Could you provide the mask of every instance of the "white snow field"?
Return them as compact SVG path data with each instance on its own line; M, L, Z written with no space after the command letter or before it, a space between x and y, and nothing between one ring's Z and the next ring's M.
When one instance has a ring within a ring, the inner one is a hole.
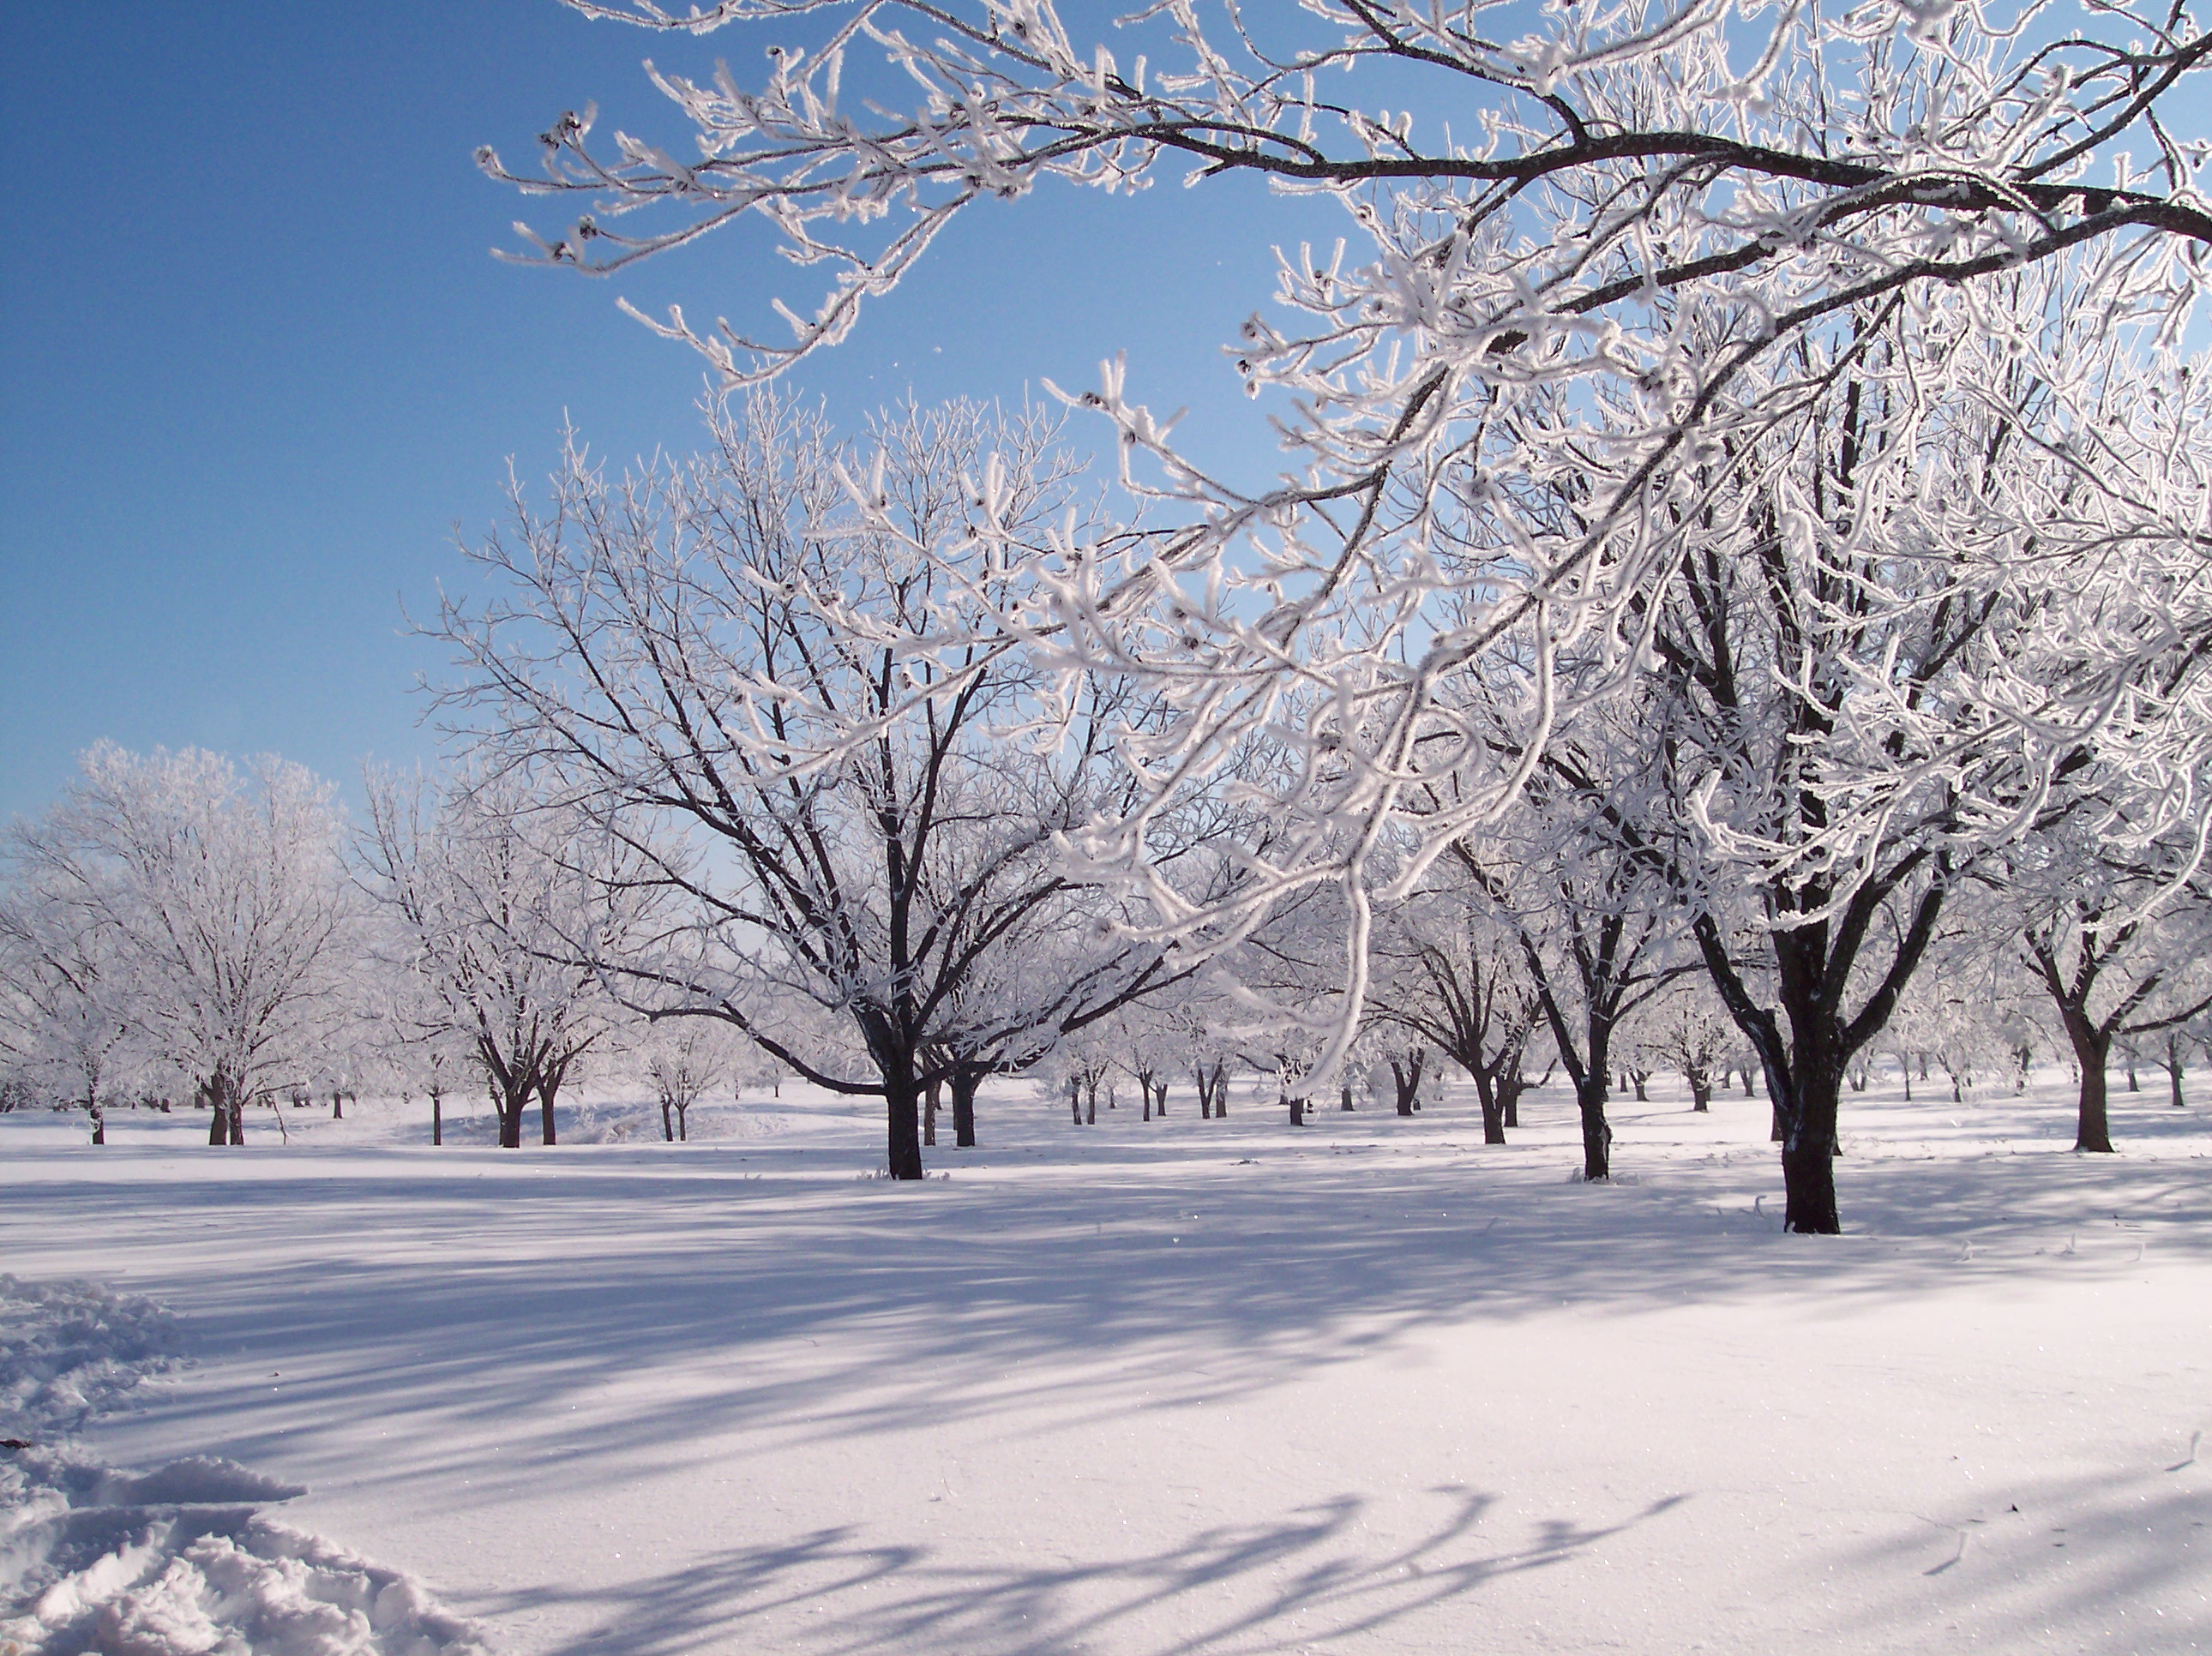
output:
M102 1151L70 1116L0 1118L0 1302L9 1453L0 1648L191 1653L1220 1653L2190 1651L2212 1641L2212 1111L2115 1086L2116 1157L2071 1155L2070 1086L2051 1072L2027 1095L1904 1104L1892 1080L1847 1100L1842 1238L1784 1235L1764 1101L1729 1095L1699 1117L1669 1087L1616 1107L1615 1184L1582 1186L1566 1092L1536 1094L1510 1147L1486 1149L1464 1087L1413 1119L1325 1109L1302 1131L1240 1091L1230 1120L1200 1122L1185 1091L1152 1124L1126 1105L1081 1130L1024 1086L984 1097L978 1150L934 1149L923 1185L875 1180L880 1127L866 1107L807 1095L694 1111L697 1143L669 1147L635 1106L563 1111L561 1148L429 1147L422 1105L288 1114L289 1147L258 1112L242 1151L206 1148L204 1116L115 1113Z

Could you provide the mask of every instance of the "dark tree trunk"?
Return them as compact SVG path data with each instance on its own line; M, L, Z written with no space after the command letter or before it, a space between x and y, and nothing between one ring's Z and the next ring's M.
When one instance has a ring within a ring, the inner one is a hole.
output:
M1841 1233L1834 1183L1833 1146L1805 1145L1793 1150L1785 1143L1783 1158L1785 1192L1785 1228L1798 1234L1835 1234Z
M1351 1084L1347 1082L1341 1084L1340 1110L1344 1113L1353 1113L1355 1108Z
M487 1082L489 1098L494 1106L498 1123L497 1143L501 1149L519 1149L521 1142L521 1119L530 1095L529 1080L505 1069L490 1070L487 1059Z
M1768 1071L1769 1092L1775 1099L1784 1130L1782 1156L1785 1192L1784 1227L1797 1234L1838 1234L1840 1231L1833 1173L1840 1095L1843 1087L1842 1065L1800 1048L1786 1077Z
M1742 1092L1745 1097L1752 1097L1756 1096L1755 1069L1747 1066L1741 1072Z
M1293 1096L1285 1094L1281 1100L1287 1108L1291 1125L1302 1127L1304 1124L1304 1113L1306 1100L1300 1096Z
M2131 1052L2125 1056L2125 1071L2129 1091L2132 1093L2141 1091L2135 1054Z
M2166 1064L2170 1083L2170 1104L2176 1108L2185 1107L2182 1085L2184 1072L2185 1067L2180 1047L2180 1038L2178 1032L2169 1032L2167 1038L2167 1053Z
M542 1138L543 1145L552 1146L557 1144L555 1107L557 1083L550 1083L541 1086L539 1095Z
M442 1146L442 1132L441 1089L432 1087L428 1095L432 1104L433 1118L433 1146Z
M1152 1090L1148 1078L1139 1077L1139 1083L1142 1107L1141 1120L1149 1123L1152 1119Z
M956 1148L975 1148L975 1102L982 1076L979 1071L962 1069L955 1071L950 1083L956 1143Z
M1476 1086L1486 1145L1502 1145L1506 1143L1503 1108L1498 1084L1487 1072L1479 1067L1472 1071Z
M936 1122L941 1093L941 1082L933 1081L928 1084L925 1094L922 1114L922 1143L925 1148L933 1148L937 1145Z
M1397 1113L1400 1116L1411 1116L1420 1109L1419 1090L1427 1057L1427 1049L1417 1046L1408 1052L1404 1060L1394 1058L1389 1061L1394 1080Z
M1498 1072L1493 1082L1501 1129L1518 1131L1518 1101L1529 1085L1522 1072L1518 1059ZM1486 1142L1504 1143L1503 1136L1493 1141L1489 1138L1486 1125Z
M228 1075L219 1072L203 1083L195 1096L195 1106L208 1107L210 1115L208 1143L213 1147L222 1147L242 1142L242 1127L234 1131L234 1085Z
M1071 1077L1069 1094L1073 1124L1079 1126L1083 1125L1081 1094L1081 1083L1079 1078Z
M104 1146L106 1143L104 1112L97 1095L88 1096L88 1103L90 1129L90 1143L95 1146Z
M900 1180L920 1180L924 1177L920 1131L921 1098L910 1075L895 1078L886 1077L887 1165L890 1178Z
M1699 1070L1685 1071L1685 1077L1692 1095L1692 1110L1696 1113L1709 1113L1712 1092L1711 1078L1704 1071Z
M1097 1087L1096 1078L1091 1078L1085 1084L1085 1125L1096 1125L1097 1111Z
M1770 1143L1779 1144L1784 1143L1787 1137L1783 1113L1780 1104L1777 1101L1771 1104L1770 1120Z
M1639 1101L1648 1101L1647 1086L1650 1072L1639 1070L1632 1070L1629 1073L1636 1100Z
M1588 1182L1610 1180L1610 1146L1613 1136L1606 1115L1606 1075L1601 1065L1590 1070L1577 1089L1584 1153L1583 1177Z
M688 1101L678 1101L676 1105L678 1137L680 1142L688 1142Z
M2062 1017L2079 1070L2076 1151L2112 1153L2109 1131L2107 1066L2112 1035L2094 1027L2075 1008L2062 1008Z
M664 1142L673 1143L676 1139L673 1118L673 1098L664 1095L659 1101L664 1132Z

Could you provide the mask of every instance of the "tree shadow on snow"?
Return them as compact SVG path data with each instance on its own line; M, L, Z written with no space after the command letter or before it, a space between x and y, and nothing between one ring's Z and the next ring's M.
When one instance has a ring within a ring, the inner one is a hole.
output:
M844 1439L1041 1404L1046 1414L1204 1407L1413 1340L1426 1329L1570 1307L1592 1315L1802 1295L1899 1299L2030 1273L2107 1274L2212 1251L2212 1192L2196 1163L2021 1156L1923 1165L1901 1158L1859 1158L1843 1168L1848 1201L1871 1232L1835 1240L1787 1237L1747 1199L1745 1169L1728 1154L1607 1189L1565 1181L1555 1162L1480 1150L1396 1157L1384 1143L1285 1149L1255 1137L1252 1162L1092 1166L919 1186L758 1174L727 1154L659 1160L640 1151L526 1162L466 1151L424 1173L326 1162L295 1173L264 1161L245 1175L144 1188L91 1180L24 1189L41 1231L102 1237L175 1273L132 1277L187 1313L201 1354L242 1358L172 1407L234 1422L234 1435L202 1447L309 1481L405 1481L441 1459L453 1441L490 1435L501 1475L556 1470L570 1483L685 1465L689 1444L715 1435L770 1433L781 1444ZM366 1408L391 1427L374 1469L360 1465L356 1428ZM1071 1365L1083 1374L1081 1398L1062 1402Z
M972 1567L926 1545L873 1544L857 1526L821 1529L781 1542L709 1553L666 1574L594 1591L539 1587L514 1592L489 1607L503 1617L558 1608L595 1617L592 1628L555 1647L550 1656L672 1656L710 1647L799 1648L835 1656L883 1653L1079 1653L1098 1647L1158 1656L1273 1651L1381 1629L1446 1605L1499 1578L1559 1563L1680 1503L1669 1496L1617 1525L1593 1528L1560 1519L1538 1523L1519 1545L1504 1546L1478 1532L1497 1498L1455 1487L1431 1491L1450 1502L1450 1515L1415 1543L1385 1550L1370 1550L1364 1499L1349 1495L1304 1506L1269 1524L1208 1527L1157 1550L1085 1560Z

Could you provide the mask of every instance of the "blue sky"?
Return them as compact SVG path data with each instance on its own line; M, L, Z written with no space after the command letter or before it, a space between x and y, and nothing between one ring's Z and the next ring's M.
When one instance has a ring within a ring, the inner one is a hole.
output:
M646 55L702 72L717 54L755 64L766 34L733 29L702 45L585 20L550 0L392 0L356 6L145 0L131 7L0 6L0 121L14 168L0 273L0 816L41 808L92 741L283 753L355 790L362 758L411 761L435 752L411 686L444 663L402 620L433 610L440 582L467 586L452 537L479 537L496 519L507 458L529 480L550 465L565 416L604 456L694 444L702 366L617 311L617 296L772 331L771 295L811 310L819 277L773 258L764 234L745 226L602 282L495 261L518 215L556 231L568 215L483 179L471 156L487 142L520 165L557 113L596 99L602 119L681 147L690 136L640 68ZM1058 186L969 214L843 345L794 376L847 428L899 396L1019 398L1042 377L1085 388L1103 355L1128 351L1131 395L1162 411L1191 406L1181 438L1197 458L1248 478L1275 469L1267 428L1241 396L1220 347L1274 289L1273 244L1337 234L1334 208L1272 199L1250 179L1110 200Z
M15 170L0 279L0 816L42 808L93 740L283 753L354 789L362 757L408 761L435 751L410 687L442 658L403 632L402 605L427 611L441 579L465 584L450 543L493 523L508 456L527 479L550 464L564 411L603 454L692 445L702 377L697 360L618 313L615 298L766 322L772 293L812 308L811 276L767 258L765 240L727 234L604 282L497 263L519 215L550 228L557 215L482 178L470 157L485 142L519 163L559 111L596 98L604 120L674 142L684 131L643 77L642 58L704 64L709 54L580 18L549 0L325 6L233 3L0 9L0 118ZM1218 351L1273 287L1271 242L1286 234L1283 208L1243 182L1112 202L1051 190L957 225L911 282L872 312L851 342L797 378L847 426L897 395L1020 397L1040 375L1087 387L1103 355L1128 349L1133 393L1164 409L1191 403L1197 452L1243 466L1267 465L1269 447ZM1303 203L1291 218L1334 234L1327 208ZM745 60L750 42L724 35L712 49Z

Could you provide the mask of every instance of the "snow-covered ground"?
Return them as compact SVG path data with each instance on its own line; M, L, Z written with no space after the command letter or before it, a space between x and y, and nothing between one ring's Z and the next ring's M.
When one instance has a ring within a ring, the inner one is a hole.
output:
M562 1110L562 1147L498 1152L478 1116L432 1150L422 1103L289 1113L289 1147L260 1114L242 1151L207 1149L204 1117L117 1114L99 1151L74 1118L0 1117L0 1401L36 1447L0 1456L11 1515L0 1599L18 1646L140 1653L269 1650L562 1653L1001 1653L2033 1651L2212 1650L2212 1110L2117 1092L2115 1158L2070 1155L2070 1088L2052 1073L2026 1096L1905 1105L1890 1083L1848 1100L1841 1239L1783 1235L1765 1102L1726 1095L1700 1118L1669 1087L1617 1107L1616 1183L1579 1185L1570 1100L1556 1085L1530 1100L1512 1146L1486 1149L1463 1087L1413 1119L1325 1110L1301 1131L1242 1093L1230 1120L1200 1122L1185 1089L1154 1124L1125 1105L1084 1130L1023 1086L985 1097L979 1150L936 1149L924 1185L883 1182L874 1114L787 1086L782 1101L695 1109L695 1143L670 1147L634 1105Z
M0 1656L96 1651L118 1656L463 1656L483 1649L473 1629L427 1600L417 1583L266 1516L261 1509L305 1491L218 1457L188 1456L141 1475L105 1467L85 1454L76 1435L96 1417L131 1404L143 1383L178 1366L180 1340L175 1319L154 1301L80 1281L37 1284L0 1274Z

